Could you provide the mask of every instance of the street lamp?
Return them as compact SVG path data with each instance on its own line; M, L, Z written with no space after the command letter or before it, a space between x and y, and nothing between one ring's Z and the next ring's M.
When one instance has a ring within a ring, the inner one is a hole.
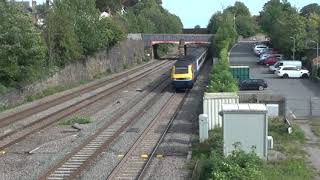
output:
M293 55L293 60L295 60L295 38L294 37L290 37L290 39L293 39L293 47L292 51Z
M316 62L317 63L316 66L317 68L316 71L318 77L318 70L319 66L318 68L319 64L318 62L319 54L319 42L312 40L309 41L312 42L313 42L317 44L317 49Z

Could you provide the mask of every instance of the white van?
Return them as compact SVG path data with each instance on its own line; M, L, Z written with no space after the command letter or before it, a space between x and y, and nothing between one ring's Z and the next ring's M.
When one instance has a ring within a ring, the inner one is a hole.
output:
M278 68L285 65L285 66L289 65L290 66L295 66L300 69L302 68L302 62L300 61L286 60L282 60L280 61L279 61L273 65L271 66L269 66L269 70L272 72L276 71Z

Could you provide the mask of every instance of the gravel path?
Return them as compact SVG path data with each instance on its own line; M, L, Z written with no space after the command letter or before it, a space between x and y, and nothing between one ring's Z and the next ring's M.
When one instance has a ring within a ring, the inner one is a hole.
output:
M165 138L164 142L159 146L158 154L162 154L163 158L159 159L155 159L151 164L146 173L145 179L191 179L191 173L192 171L188 163L189 163L188 154L191 150L191 146L195 136L198 130L198 116L202 111L202 101L203 93L205 89L204 87L207 83L207 75L210 70L211 64L209 59L203 69L195 85L191 91L185 103Z
M315 179L320 180L320 157L319 159L320 151L320 139L312 132L310 122L307 120L298 120L297 122L305 134L306 139L306 143L304 149L307 152L308 156L308 160L314 168L315 169L317 174L315 178Z

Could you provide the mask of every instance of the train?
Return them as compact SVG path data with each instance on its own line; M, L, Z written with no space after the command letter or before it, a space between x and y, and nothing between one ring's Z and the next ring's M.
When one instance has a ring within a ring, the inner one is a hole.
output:
M190 54L179 58L175 64L173 65L171 73L171 79L173 87L177 90L188 89L192 89L193 86L196 81L199 74L200 70L204 63L207 57L208 53L208 48L206 47L189 47L187 53Z

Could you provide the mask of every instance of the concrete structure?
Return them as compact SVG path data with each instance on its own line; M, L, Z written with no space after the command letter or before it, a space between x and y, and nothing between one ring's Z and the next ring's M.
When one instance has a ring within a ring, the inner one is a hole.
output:
M209 129L208 128L208 115L206 114L200 114L199 117L199 138L200 142L203 142L208 139L209 135L208 134Z
M186 53L187 45L194 44L211 44L213 35L211 34L142 34L143 40L144 40L146 49L149 49L151 55L152 53L153 57L158 58L157 51L158 45L161 44L174 44L179 45L179 50L185 55Z
M203 99L203 113L208 115L209 121L209 129L211 130L217 127L221 127L222 125L222 116L219 115L219 113L222 109L222 104L232 104L239 103L239 98L237 94L235 93L205 93Z
M225 104L222 106L223 122L223 132L224 152L225 156L229 156L236 147L241 149L247 152L255 151L259 157L263 159L267 159L268 139L268 132L267 109L264 104Z

